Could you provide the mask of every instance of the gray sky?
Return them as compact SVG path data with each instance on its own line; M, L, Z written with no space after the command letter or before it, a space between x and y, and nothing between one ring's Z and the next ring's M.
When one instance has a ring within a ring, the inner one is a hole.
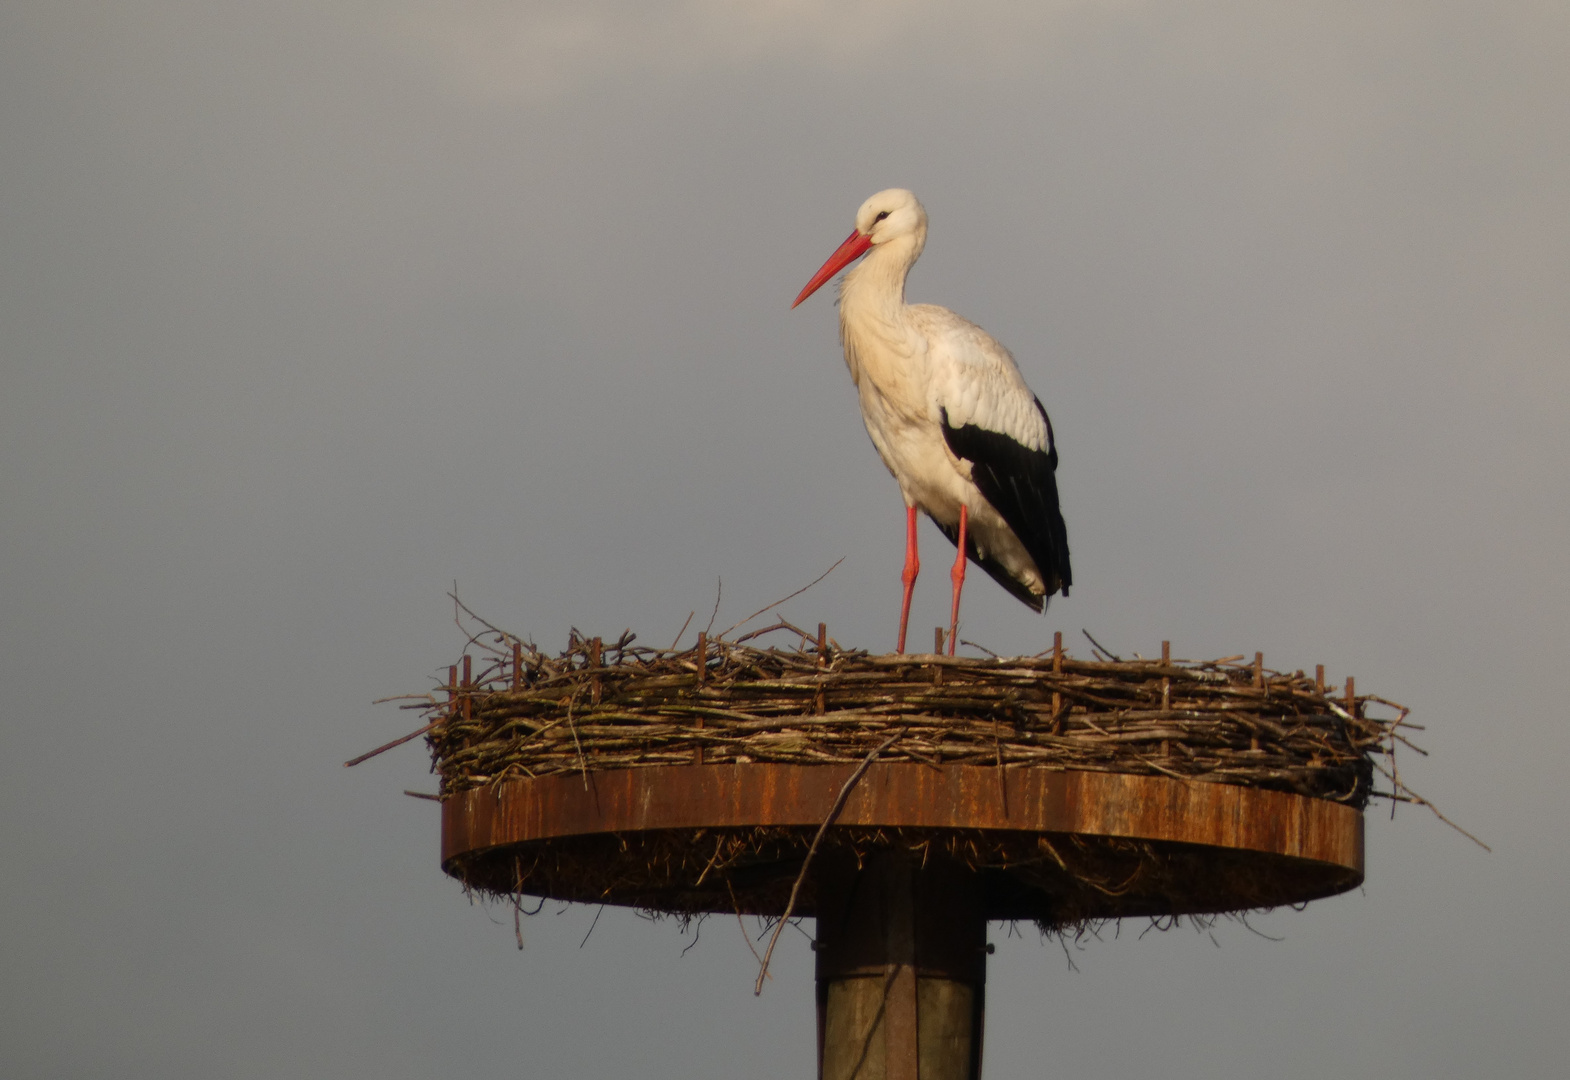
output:
M1369 880L1362 892L1254 920L1276 943L1238 926L1092 941L1074 957L994 927L986 1053L988 1077L1560 1077L1570 1065L1570 951L1564 931L1570 738L1561 655L1569 638L1570 13L1546 3L969 3L818 2L630 4L49 2L0 9L0 696L6 752L0 760L0 1071L9 1077L810 1076L813 1064L810 952L792 937L761 1000L735 921L710 920L692 952L676 927L609 910L581 949L594 909L546 907L516 951L508 915L471 905L437 867L437 809L399 793L434 786L415 747L346 772L340 762L413 726L374 697L425 688L459 646L444 594L453 582L490 619L558 648L570 627L664 644L724 579L721 626L846 561L785 613L863 648L893 647L902 549L901 500L862 431L827 296L787 305L877 188L910 186L931 212L932 236L909 293L974 318L1010 346L1055 420L1076 587L1042 619L975 576L964 631L999 652L1034 652L1085 627L1113 649L1208 657L1263 650L1273 667L1327 667L1414 708L1433 756L1404 762L1411 783L1496 847L1489 856L1418 811L1369 814ZM944 621L946 543L927 525L914 628Z

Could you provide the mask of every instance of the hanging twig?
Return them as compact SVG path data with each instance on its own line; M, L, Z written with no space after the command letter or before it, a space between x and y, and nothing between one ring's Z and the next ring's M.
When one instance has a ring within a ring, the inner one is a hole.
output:
M774 931L763 957L760 971L755 986L755 996L761 994L763 983L768 974L768 965L780 933L791 915L814 854L825 833L837 819L854 787L880 754L894 744L904 732L896 732L871 751L846 781L827 816L815 835L803 860L802 866L793 885L784 913Z
M750 951L762 969L766 969L766 961L757 951L751 936L746 930L739 904L730 881L726 879L726 884L741 931ZM768 976L771 980L773 976Z
M602 903L599 907L593 920L588 930L580 942L579 949L581 950L586 944L593 931L596 927L600 917L604 910L606 905Z

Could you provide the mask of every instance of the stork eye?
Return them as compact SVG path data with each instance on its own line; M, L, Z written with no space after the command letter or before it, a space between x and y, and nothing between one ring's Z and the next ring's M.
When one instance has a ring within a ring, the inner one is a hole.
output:
M878 213L875 217L874 222L882 221L890 216L890 211L885 210Z

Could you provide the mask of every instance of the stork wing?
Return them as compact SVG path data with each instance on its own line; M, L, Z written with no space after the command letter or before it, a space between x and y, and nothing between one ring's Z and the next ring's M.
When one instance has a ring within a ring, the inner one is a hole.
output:
M922 304L912 309L931 343L928 359L934 409L950 452L970 464L972 481L1020 540L1041 573L1048 597L1060 590L1066 595L1072 580L1065 526L1061 513L1055 476L1057 457L1050 421L1042 404L1029 389L1009 352L979 327L942 308ZM1045 601L1031 596L1001 570L967 553L1014 595L1038 609Z
M1049 431L1048 450L1031 450L1007 435L972 424L953 426L945 412L942 418L943 437L953 454L971 464L971 480L1023 544L1043 577L1048 597L1060 590L1066 597L1072 582L1065 524L1061 515L1055 476L1057 453L1050 440L1050 425L1038 400L1032 399ZM1045 599L1033 596L988 559L978 558L973 548L967 554L1017 597L1039 610L1045 606Z

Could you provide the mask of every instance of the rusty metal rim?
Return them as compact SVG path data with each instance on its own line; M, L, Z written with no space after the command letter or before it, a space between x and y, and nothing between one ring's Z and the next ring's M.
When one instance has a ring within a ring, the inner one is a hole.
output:
M1181 843L1307 860L1352 872L1360 882L1365 869L1362 812L1344 804L1277 791L1130 774L882 763L871 766L847 800L838 825L1063 833ZM854 766L754 764L664 766L519 779L455 794L442 805L442 864L455 858L506 845L563 837L665 830L820 825Z

